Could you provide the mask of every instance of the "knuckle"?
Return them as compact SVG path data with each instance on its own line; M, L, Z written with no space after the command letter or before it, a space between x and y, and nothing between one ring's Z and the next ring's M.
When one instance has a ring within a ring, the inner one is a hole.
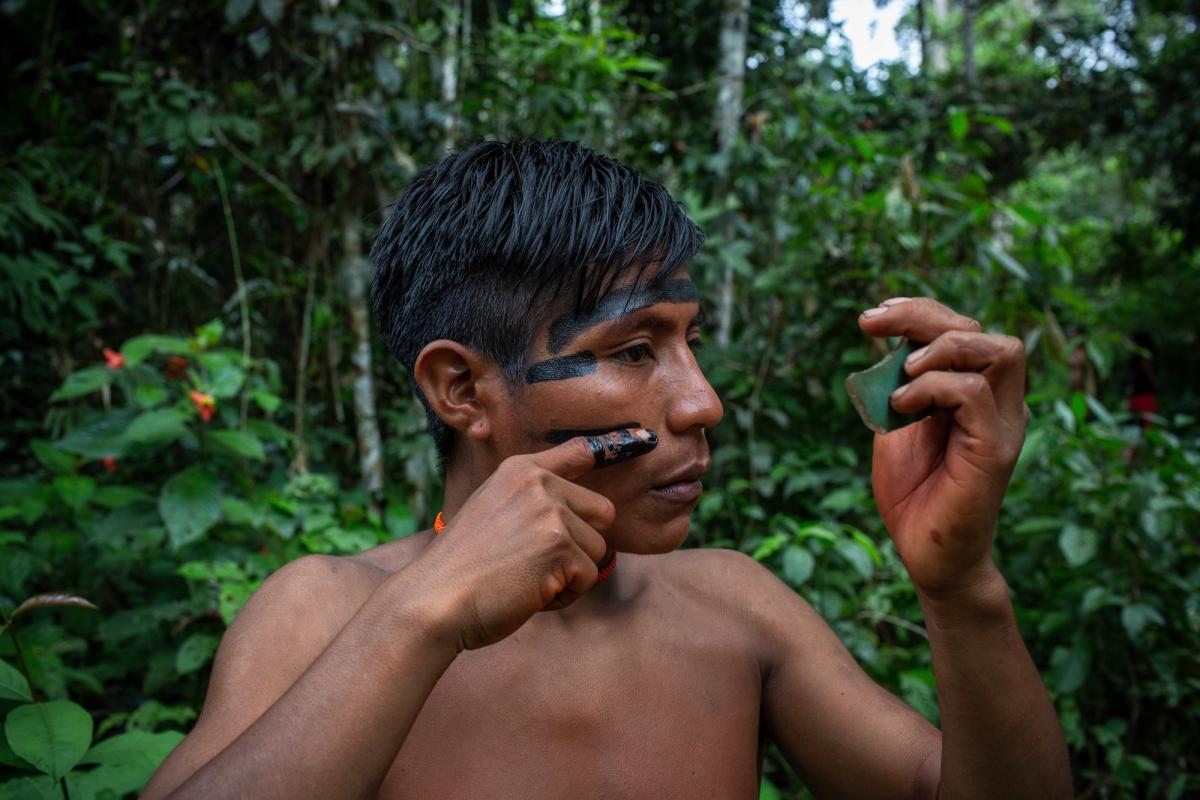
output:
M1020 338L1009 335L1002 336L1002 345L1004 353L1007 359L1016 362L1023 362L1025 359L1025 350L1024 343Z
M570 539L569 533L561 526L554 525L547 528L544 535L547 543L551 548L561 549L567 545Z
M597 503L596 515L599 521L608 526L614 522L616 517L616 508L614 503L606 497L601 496Z
M967 394L973 396L979 396L990 392L990 386L986 378L982 375L978 373L970 373L963 376L964 389Z

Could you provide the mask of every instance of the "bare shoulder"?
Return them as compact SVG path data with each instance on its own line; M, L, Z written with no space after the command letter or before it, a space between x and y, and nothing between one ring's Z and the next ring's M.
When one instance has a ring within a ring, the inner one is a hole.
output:
M678 551L655 559L657 577L683 595L694 599L708 616L731 618L752 630L764 645L773 651L784 641L811 634L822 635L829 630L827 624L803 598L767 568L746 554L733 550L714 548L698 548Z
M269 659L279 667L295 660L292 669L277 670L282 673L302 671L339 631L386 576L381 570L357 557L309 555L287 563L268 578L243 607L225 634L214 668L213 679L238 680L244 672L255 669L260 661Z
M322 651L382 583L409 563L427 543L427 538L419 534L380 546L353 556L308 555L286 564L270 576L248 601L226 633L216 667L238 673L241 663L250 668L263 656L303 662L302 670L314 654ZM254 658L243 658L252 651ZM222 654L235 657L222 659Z
M233 741L286 692L327 647L388 574L361 558L311 555L289 562L270 576L241 609L223 637L214 661L205 702L195 727L166 760L146 788L145 797L164 797Z

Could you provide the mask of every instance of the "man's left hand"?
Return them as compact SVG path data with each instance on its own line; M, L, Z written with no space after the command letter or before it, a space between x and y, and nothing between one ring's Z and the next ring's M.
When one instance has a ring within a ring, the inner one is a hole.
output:
M1028 409L1024 401L1025 356L1022 342L1015 337L982 333L980 324L928 298L893 298L859 316L860 329L873 337L900 336L928 345L910 356L904 367L913 380L892 394L892 407L903 414L932 408L932 417L884 435L875 435L872 486L881 515L917 588L928 593L953 592L979 584L997 574L991 558L991 544L1000 506L1024 440Z

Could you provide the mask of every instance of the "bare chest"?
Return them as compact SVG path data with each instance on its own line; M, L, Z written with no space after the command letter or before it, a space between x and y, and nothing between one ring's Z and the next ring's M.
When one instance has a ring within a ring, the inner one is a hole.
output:
M661 614L632 623L618 619L585 631L565 632L552 625L533 625L495 646L463 655L442 678L427 701L381 789L381 798L555 798L676 797L753 798L758 792L760 677L759 665L736 631Z

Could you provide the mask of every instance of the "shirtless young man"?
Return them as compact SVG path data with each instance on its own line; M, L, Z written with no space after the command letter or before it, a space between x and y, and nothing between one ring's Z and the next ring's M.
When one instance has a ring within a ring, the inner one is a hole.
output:
M1066 798L1072 793L1066 751L1051 703L1018 634L1006 584L991 559L992 531L1025 431L1023 352L1018 339L981 333L979 324L930 300L895 298L863 313L858 324L870 336L905 336L932 344L908 368L917 378L892 401L897 410L944 409L925 421L874 440L874 488L877 504L914 583L926 616L943 723L941 732L867 677L811 606L760 565L735 551L680 550L710 457L704 431L720 422L723 408L693 357L701 316L685 265L701 244L699 231L661 187L575 144L492 142L470 147L422 173L400 199L375 242L376 306L390 347L410 371L431 414L433 433L447 462L443 533L424 532L348 558L309 556L281 568L247 603L221 643L200 721L150 781L145 798L757 798L762 742L770 736L813 792L821 798ZM607 449L571 432L610 429ZM609 577L597 586L598 567L621 554Z

